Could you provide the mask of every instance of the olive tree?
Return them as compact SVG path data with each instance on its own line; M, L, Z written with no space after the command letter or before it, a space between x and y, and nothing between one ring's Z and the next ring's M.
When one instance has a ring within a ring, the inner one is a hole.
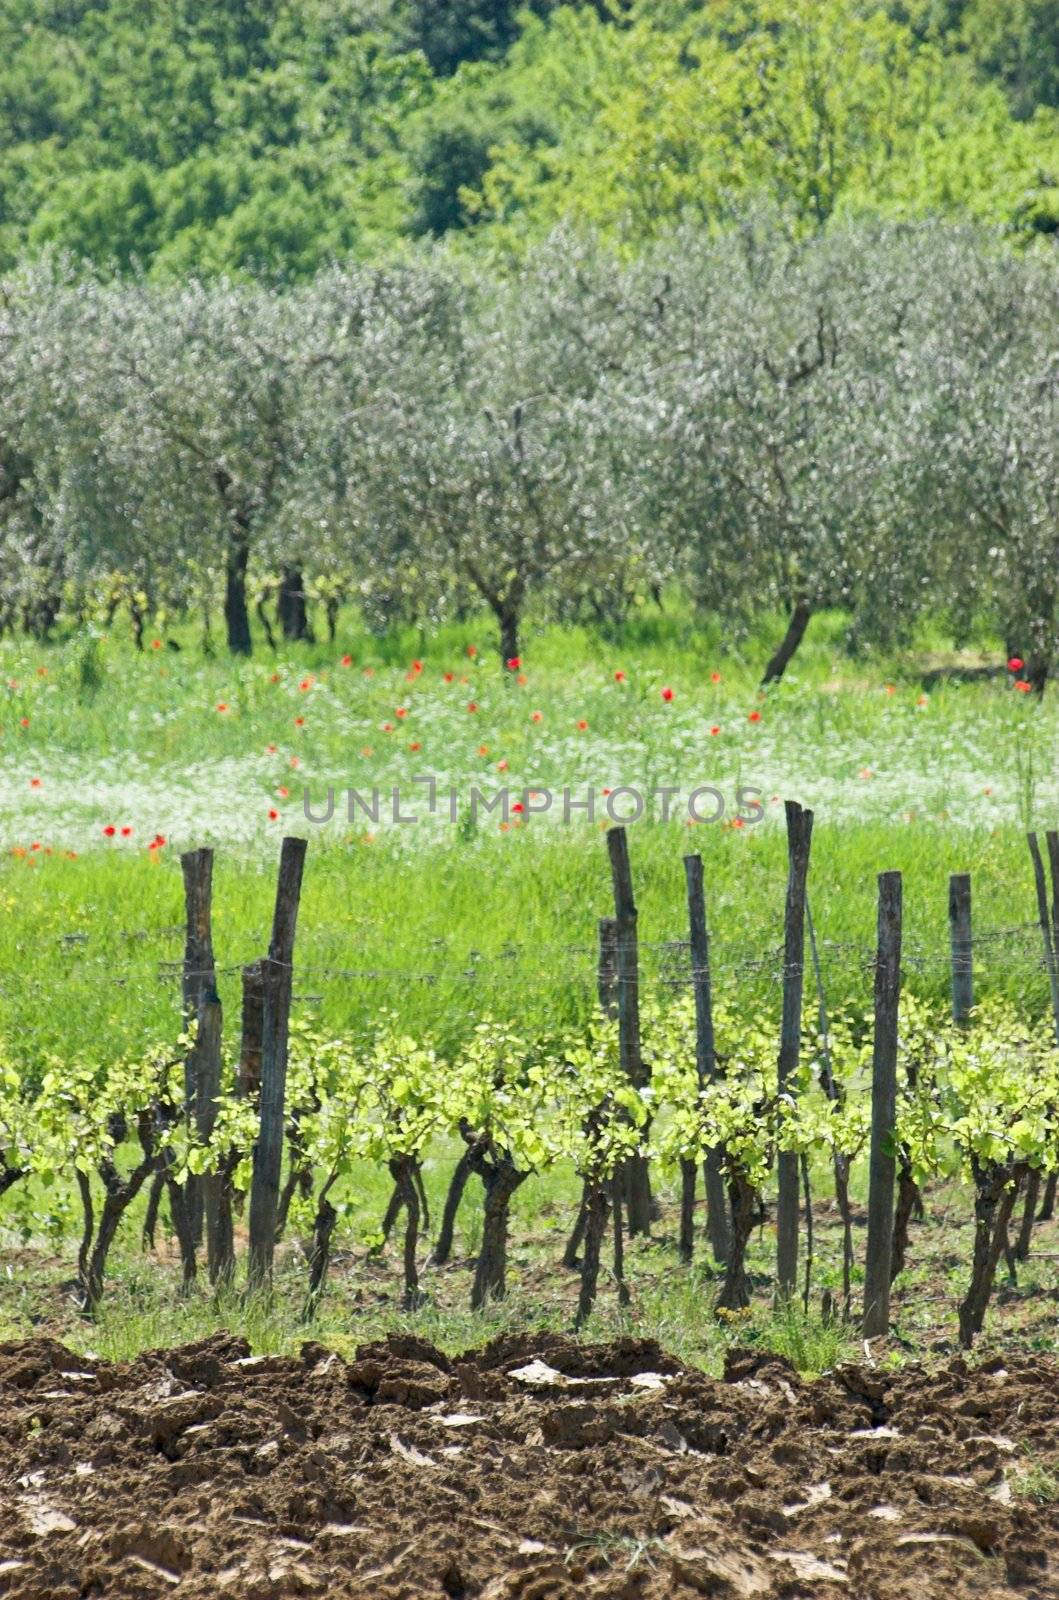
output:
M1025 659L1024 677L1042 694L1059 645L1059 298L1052 256L1014 257L994 241L975 251L956 249L957 240L950 237L948 259L938 263L939 305L920 339L921 390L931 398L926 410L926 478L930 488L930 519L940 546L933 574L936 595L960 624L974 607L987 614L1000 633L1010 655Z
M452 583L467 587L494 613L502 659L520 656L521 625L530 600L595 577L613 574L628 557L629 524L622 507L623 486L615 469L601 370L576 340L565 339L546 309L551 288L548 272L533 261L512 278L498 283L482 276L463 284L458 326L448 347L439 351L428 380L417 363L408 364L391 412L379 414L371 461L370 518L396 554L407 548L411 534L424 576L439 596Z

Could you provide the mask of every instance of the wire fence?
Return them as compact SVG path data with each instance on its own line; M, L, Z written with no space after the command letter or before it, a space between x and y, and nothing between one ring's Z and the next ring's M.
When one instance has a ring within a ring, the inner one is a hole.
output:
M580 943L536 944L529 946L510 945L492 954L471 950L449 965L411 967L320 963L312 957L290 964L295 982L489 987L495 985L566 989L594 987L598 979L598 947ZM905 939L901 965L904 976L923 975L934 978L969 968L981 974L1020 971L1030 978L1048 974L1049 966L1038 922L1029 922L975 932L969 951L955 953L948 942ZM103 981L120 986L182 985L184 981L212 977L238 979L246 967L263 958L260 950L203 969L186 969L183 957L157 958L150 973L144 963L116 962L112 954L86 952L87 937L62 936L63 948L77 959L76 968L38 981L46 987L95 986ZM639 941L640 971L635 981L614 974L612 984L634 981L644 987L656 985L672 991L691 987L702 972L693 969L690 940L683 938ZM727 951L715 945L707 974L716 982L768 982L781 985L790 971L807 971L808 962L788 967L781 943L748 956ZM876 948L864 941L818 939L819 960L826 969L870 975L876 966ZM21 973L0 975L0 992L35 981ZM152 932L155 939L184 939L183 927L169 927ZM143 934L136 941L145 943L153 935Z

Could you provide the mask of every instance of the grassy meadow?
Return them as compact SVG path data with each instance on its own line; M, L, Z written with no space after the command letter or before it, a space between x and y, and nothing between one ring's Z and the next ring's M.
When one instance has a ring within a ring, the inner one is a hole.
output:
M982 992L998 987L1037 1011L1047 1003L1025 826L1050 826L1059 815L1058 712L1017 691L996 646L958 656L932 641L899 661L843 657L840 618L822 619L784 680L764 694L756 686L771 637L766 625L739 649L663 616L610 640L556 627L534 637L517 671L500 664L487 624L373 638L349 628L335 645L302 646L244 661L204 656L191 632L137 654L123 637L76 636L50 647L0 644L0 1033L29 1072L48 1050L122 1051L172 1033L178 1014L183 912L179 851L215 845L215 944L223 999L235 1008L239 967L266 947L280 837L290 831L310 838L297 948L299 1003L334 1027L355 1028L383 1007L443 1038L461 1034L472 1017L491 1011L538 1030L582 1012L594 998L596 919L610 910L606 792L619 786L680 792L630 827L646 982L683 979L683 853L703 853L717 981L777 1010L786 860L782 799L796 798L816 812L809 892L829 1000L867 999L878 871L904 871L907 981L930 994L947 988L947 875L972 870L976 932L985 936L977 959ZM472 786L484 793L547 789L557 797L548 815L469 813ZM726 802L719 822L691 823L685 799L698 785L714 786ZM442 799L432 818L416 776L430 773L460 797L455 823ZM344 804L348 788L382 795L378 823ZM760 793L761 821L743 820L734 803L740 785ZM580 802L592 791L597 815L560 815L564 787ZM305 821L303 794L322 817L329 787L337 793L331 822ZM393 788L417 824L389 821Z

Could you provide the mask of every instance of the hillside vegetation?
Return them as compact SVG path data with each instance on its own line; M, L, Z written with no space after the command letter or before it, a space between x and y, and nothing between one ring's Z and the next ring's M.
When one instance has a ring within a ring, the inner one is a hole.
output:
M1023 238L1053 231L1059 221L1059 7L1054 0L914 0L882 6L861 0L595 0L594 4L421 0L228 0L207 7L128 0L8 0L0 30L0 268L54 245L111 270L141 265L158 277L240 270L303 277L335 257L379 258L438 236L455 236L488 253L517 250L567 216L585 220L630 247L684 220L716 226L752 196L779 206L801 227L821 227L835 212L950 213L1004 226Z

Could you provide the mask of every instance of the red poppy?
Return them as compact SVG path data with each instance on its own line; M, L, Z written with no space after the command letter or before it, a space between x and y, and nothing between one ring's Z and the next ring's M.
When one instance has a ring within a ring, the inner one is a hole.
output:
M712 725L709 731L711 735L714 736L719 735L721 730L719 725Z
M488 756L489 752L488 745L483 744L478 747L477 753L481 757Z
M1023 659L1016 656L1014 656L1007 661L1008 670L1014 673L1018 673L1023 669L1024 663Z
M20 724L23 729L27 728L30 724L30 719L24 716L20 720Z
M266 754L274 755L278 753L278 747L274 744L270 744L266 746Z
M151 641L151 648L154 650L158 650L162 648L162 641L156 638Z
M285 799L289 797L289 791L286 786L280 785L277 789L277 794L279 798Z
M398 707L396 710L396 715L400 720L407 716L408 712L406 707Z
M365 667L363 670L363 675L369 677L374 676L374 668L370 667Z
M521 802L516 802L512 807L513 813L521 813L524 811L524 807Z
M467 709L469 713L476 713L478 709L477 703L472 701L468 704Z
M580 719L577 724L577 729L580 731L586 731L588 728L588 722L584 719Z
M293 768L297 768L300 764L300 759L296 756L292 756L290 759L290 766Z
M476 657L477 653L477 648L474 644L469 644L466 649L466 654L472 659Z
M720 672L714 670L711 674L711 682L718 683L722 681Z
M156 850L166 845L167 841L165 837L158 832L148 847L151 850Z
M64 851L64 856L69 860L77 859L77 852L70 850Z
M41 848L41 844L38 842L32 842L30 848L31 851L39 851Z
M42 678L48 676L48 669L44 666L37 667L37 675Z
M518 656L514 656L507 659L506 664L507 668L512 671L518 671L521 665L521 658Z
M421 747L420 741L414 741L409 744L409 750L413 752L419 751Z
M509 763L506 759L502 759L497 765L497 769L500 773L508 770Z
M348 668L352 666L352 655L346 654L341 657L341 667Z
M392 733L394 730L394 725L388 721L381 724L382 730L386 733Z
M737 816L732 819L732 827L736 829L740 829L744 827L744 821L741 817Z
M423 669L423 664L421 660L413 660L411 667L411 672L417 675L421 673Z
M216 711L221 714L226 713L229 709L228 703L221 702L216 704Z
M123 825L120 830L122 838L131 836L133 829L130 825Z
M294 719L294 725L299 728L304 726L305 718L300 716Z
M541 722L543 714L540 710L535 710L531 715L531 721L535 723Z
M519 672L517 678L518 684L524 686L528 681L526 674L522 672Z
M749 713L748 720L752 723L760 722L761 718L761 713L757 709Z
M928 698L925 694L919 696L917 700L917 706L922 707L928 705Z
M270 675L270 681L272 684L276 684L280 682L280 674L277 672L275 672Z
M621 670L617 670L614 674L614 678L616 682L621 683L626 681L626 676L625 672Z
M443 681L447 684L454 682L455 675L452 671L446 671L443 676Z
M42 780L38 777L30 779L30 787L34 789L39 789L42 785Z
M1018 691L1025 693L1030 692L1033 686L1026 680L1016 680L1015 687Z
M896 686L892 684L887 684L885 687L887 694L893 696L896 692Z
M114 837L117 831L114 825L105 825L102 830L103 834L107 837Z
M661 691L661 698L667 703L672 701L674 697L674 692L672 688L668 687L664 687Z
M270 808L268 812L268 819L271 821L275 821L279 819L279 812L274 808Z

